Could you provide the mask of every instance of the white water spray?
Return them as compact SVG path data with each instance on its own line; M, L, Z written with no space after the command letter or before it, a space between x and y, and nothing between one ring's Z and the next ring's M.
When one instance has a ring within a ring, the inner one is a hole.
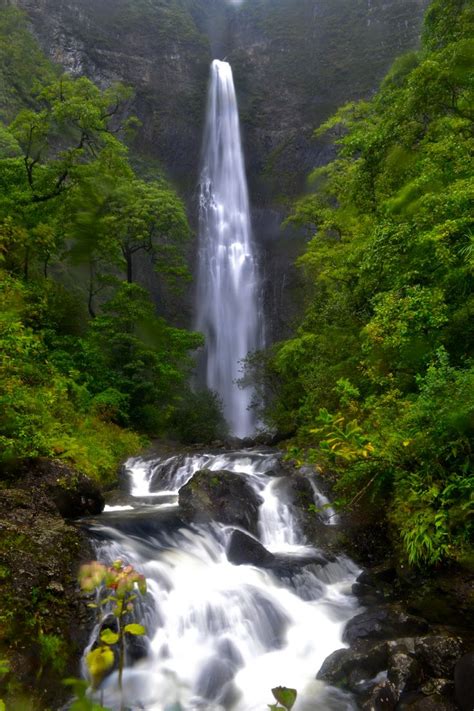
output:
M350 696L315 680L316 673L327 656L342 645L343 625L356 613L358 604L350 589L359 571L345 556L324 566L304 563L319 550L307 544L298 524L297 510L285 493L285 476L275 476L279 459L272 451L251 451L183 455L153 460L134 459L128 463L133 510L111 510L94 523L98 559L109 562L119 558L137 567L147 577L148 593L138 610L148 633L139 646L127 650L127 664L124 674L124 708L139 711L263 711L271 701L271 689L281 684L298 689L298 698L294 711L354 711L355 706ZM230 564L226 553L233 528L220 523L184 524L179 517L177 490L203 466L214 471L225 469L244 477L262 499L259 516L260 539L281 560L282 570ZM105 679L100 691L105 706L118 711L122 703L116 672ZM89 644L93 644L100 631L96 626ZM302 561L292 570L287 561Z
M263 346L261 313L259 307L258 272L252 239L248 194L240 134L238 110L231 67L228 63L216 60L212 64L204 144L200 192L200 240L197 300L198 309L197 328L206 336L205 363L206 386L218 393L222 399L226 418L234 435L243 437L253 433L255 425L253 415L248 409L252 395L250 388L240 389L235 382L242 375L240 362L251 352Z

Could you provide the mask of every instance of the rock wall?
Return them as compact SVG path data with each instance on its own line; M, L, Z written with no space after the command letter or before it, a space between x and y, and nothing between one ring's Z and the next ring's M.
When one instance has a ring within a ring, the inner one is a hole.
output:
M136 94L130 110L142 121L132 145L144 172L159 171L161 164L180 187L189 194L194 188L197 172L210 52L208 40L199 30L183 3L175 0L16 0L16 4L28 13L33 31L48 56L74 75L85 75L103 87L119 80L133 87Z
M253 195L260 204L297 193L303 188L302 179L315 164L326 160L327 150L323 144L312 144L311 137L314 128L345 102L367 96L374 91L395 57L417 46L425 0L278 0L248 0L236 10L232 20L232 45L229 54L241 95L241 110L247 141L248 167L254 188Z

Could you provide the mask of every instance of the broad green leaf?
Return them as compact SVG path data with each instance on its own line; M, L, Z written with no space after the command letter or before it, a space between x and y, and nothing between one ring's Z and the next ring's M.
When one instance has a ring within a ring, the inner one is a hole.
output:
M281 704L289 711L293 708L295 702L297 697L297 690L284 687L277 687L271 690L276 700Z
M102 641L109 645L113 645L117 643L119 639L119 634L114 632L110 629L106 629L101 633L100 637L101 641Z
M124 627L124 631L128 633L136 636L140 636L145 635L146 631L145 627L139 624L133 623L129 624L128 624Z
M100 684L106 673L110 670L114 663L114 654L110 647L102 646L89 652L86 656L86 662L91 679L93 688L96 688Z

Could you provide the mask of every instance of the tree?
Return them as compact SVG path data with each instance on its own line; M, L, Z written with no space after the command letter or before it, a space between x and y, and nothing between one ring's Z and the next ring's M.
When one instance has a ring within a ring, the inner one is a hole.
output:
M183 256L183 247L189 236L189 228L183 203L169 186L155 182L148 183L138 179L134 179L120 182L108 199L107 212L104 218L105 243L119 248L120 254L126 265L126 276L128 283L133 283L133 259L138 252L147 252L155 264L157 271L166 276L177 278L189 276Z
M474 481L470 476L474 422L465 413L473 405L468 394L474 352L472 242L473 146L472 5L462 0L435 0L427 13L421 51L398 59L371 101L348 104L316 131L332 134L339 150L336 160L312 172L312 193L300 200L290 220L312 230L313 236L299 262L306 276L308 307L295 337L274 347L268 358L267 377L280 384L266 416L284 431L298 430L290 450L297 456L321 460L340 474L336 488L347 505L388 497L394 502L387 514L411 564L431 564L465 555L472 526L459 527L459 511L472 512Z
M126 127L118 120L122 103L131 97L130 90L119 84L102 91L85 77L74 79L65 75L57 81L43 88L37 98L41 110L21 110L10 126L10 131L20 146L27 184L29 191L23 198L25 202L40 203L54 199L73 187L89 163L98 161L102 154L114 157L115 167L126 173L125 148L115 135Z

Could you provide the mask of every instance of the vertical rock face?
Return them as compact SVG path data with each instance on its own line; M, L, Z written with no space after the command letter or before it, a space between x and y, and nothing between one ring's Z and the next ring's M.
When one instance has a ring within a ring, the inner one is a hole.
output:
M228 58L234 68L237 86L241 88L241 107L243 124L247 123L248 165L254 188L261 201L273 200L275 195L293 195L301 190L303 177L316 161L325 161L324 145L313 146L310 139L313 129L334 112L335 108L348 101L368 96L373 92L395 58L418 44L422 16L428 0L294 0L247 0L236 11L233 20L232 46Z
M210 52L209 44L182 3L178 1L142 0L17 0L17 4L27 12L34 33L49 56L74 75L86 75L102 87L118 80L132 86L135 92L132 111L142 121L133 146L136 151L149 159L156 159L165 167L172 178L187 191L192 191L196 179Z
M423 12L429 0L205 0L14 0L28 13L33 31L48 54L73 74L84 74L103 86L119 79L135 89L132 110L142 123L132 148L143 158L143 171L157 171L159 163L187 197L194 218L197 213L196 193L209 63L213 57L228 60L233 67L240 110L251 203L256 210L255 235L261 249L267 287L264 294L267 311L278 316L271 319L270 337L279 338L287 334L297 307L294 295L298 287L292 263L303 245L304 237L281 233L279 226L289 199L303 191L307 172L331 156L331 150L325 142L312 140L313 129L346 101L370 96L395 58L418 45Z
M423 11L429 0L253 0L236 3L226 0L15 0L29 15L33 30L49 56L75 75L85 74L101 85L120 80L134 87L136 94L133 108L142 122L136 148L162 161L170 173L188 188L196 180L209 62L226 54L235 74L247 151L247 162L255 204L271 204L278 196L298 193L307 170L314 166L315 159L324 159L324 148L311 146L311 130L344 102L371 94L395 57L417 45Z

